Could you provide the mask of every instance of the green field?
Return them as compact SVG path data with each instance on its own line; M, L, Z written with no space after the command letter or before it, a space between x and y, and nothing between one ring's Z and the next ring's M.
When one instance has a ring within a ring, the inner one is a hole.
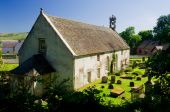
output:
M0 34L0 40L24 40L28 34L27 32L22 32L24 33L4 33Z

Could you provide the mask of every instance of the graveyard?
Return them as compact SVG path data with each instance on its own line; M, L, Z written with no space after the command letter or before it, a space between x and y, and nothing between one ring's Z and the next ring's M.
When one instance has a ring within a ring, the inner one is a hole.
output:
M104 77L100 80L98 80L80 89L80 91L82 91L87 88L92 86L96 88L100 91L100 94L99 94L102 98L103 101L101 103L105 105L109 104L118 105L119 105L125 102L129 102L134 100L137 98L144 98L144 91L145 89L144 84L148 79L146 75L145 74L145 70L142 66L142 63L143 63L147 60L143 61L142 60L142 58L137 58L139 59L130 59L130 66L127 68L116 73L111 74L110 73L108 77ZM137 65L134 65L135 64Z

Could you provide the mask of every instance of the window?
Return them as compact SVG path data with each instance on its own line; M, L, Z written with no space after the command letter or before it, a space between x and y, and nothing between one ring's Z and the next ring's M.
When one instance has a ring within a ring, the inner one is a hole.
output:
M39 53L45 53L46 51L46 43L44 38L39 38Z
M140 50L139 48L139 54L143 53L142 52L141 48Z
M98 68L97 71L97 77L100 78L100 68Z
M90 84L91 80L91 72L89 72L87 73L88 77L88 81Z
M109 71L109 56L107 56L106 63L106 70Z
M121 55L123 55L123 49L121 52Z
M97 55L97 61L100 61L100 55Z

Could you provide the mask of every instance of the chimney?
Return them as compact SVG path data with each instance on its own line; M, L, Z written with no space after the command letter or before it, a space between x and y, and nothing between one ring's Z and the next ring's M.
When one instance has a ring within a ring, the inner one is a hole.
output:
M116 18L113 14L109 19L110 19L110 26L109 26L114 32L116 28Z

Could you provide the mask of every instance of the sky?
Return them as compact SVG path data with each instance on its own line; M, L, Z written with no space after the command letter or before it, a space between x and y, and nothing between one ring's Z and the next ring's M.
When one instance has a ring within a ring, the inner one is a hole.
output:
M117 32L121 32L125 30L126 28L130 26L134 26L136 30L136 34L137 33L142 30L148 30L153 29L153 28L156 24L157 20L161 15L165 15L170 14L170 10L169 3L170 5L170 0L0 0L0 33L26 32L29 32L40 12L40 8L43 8L46 14L61 17L68 19L79 21L100 26L103 26L108 27L109 25L109 18L112 14L115 15L117 19L116 24L116 28Z

